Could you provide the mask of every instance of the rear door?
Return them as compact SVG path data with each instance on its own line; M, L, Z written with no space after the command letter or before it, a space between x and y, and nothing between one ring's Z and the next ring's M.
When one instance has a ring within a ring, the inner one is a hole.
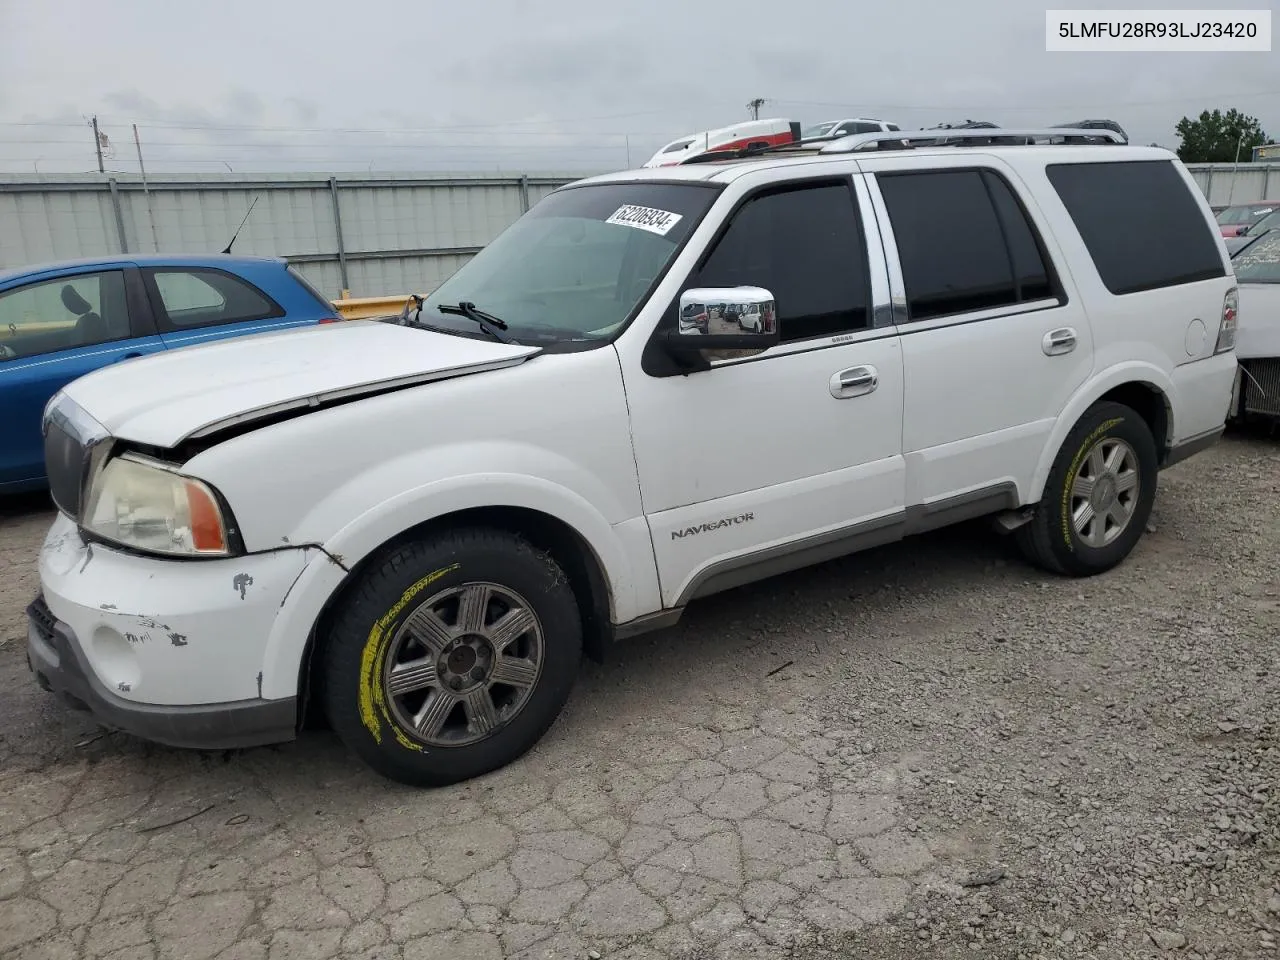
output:
M40 484L44 477L41 419L46 402L67 383L104 366L164 349L162 341L156 334L138 270L130 265L109 269L81 269L9 284L0 290L0 424L0 490L11 491Z
M249 278L223 269L200 266L165 266L144 268L143 273L155 313L160 335L167 347L172 349L221 339L317 322L320 316L319 305L315 309L292 314L282 304Z
M1026 495L1044 448L1062 410L1093 369L1093 336L1079 297L1071 297L1054 263L1062 260L1030 191L1008 166L992 156L864 160L890 260L890 277L898 303L905 385L903 428L907 506L926 516L961 507L972 512L1016 505L1015 495Z

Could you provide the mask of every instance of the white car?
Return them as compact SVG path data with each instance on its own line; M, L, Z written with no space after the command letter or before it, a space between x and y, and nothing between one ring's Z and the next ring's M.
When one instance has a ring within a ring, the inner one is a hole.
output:
M1239 289L1242 317L1239 329L1236 351L1240 366L1234 414L1243 418L1259 416L1271 419L1280 418L1280 229L1273 228L1257 235L1233 255L1232 262Z
M801 138L806 140L820 138L835 138L857 134L887 132L900 130L899 125L872 118L848 118L824 121L802 128Z
M112 726L170 745L225 748L290 740L313 699L349 748L388 778L432 786L473 777L516 760L544 735L571 693L583 654L599 658L619 639L674 624L690 602L711 593L962 520L989 515L1037 565L1070 576L1094 575L1120 564L1144 533L1160 470L1214 444L1224 428L1235 375L1236 282L1207 203L1178 158L1163 149L1109 145L942 148L856 152L858 141L597 177L552 192L430 295L412 325L360 322L250 337L140 359L77 379L51 401L45 420L48 471L59 512L39 555L40 594L29 609L28 659L39 682ZM681 331L681 308L693 302L755 303L774 319L758 334ZM1150 225L1163 241L1133 256L1132 224ZM754 397L750 418L725 398Z

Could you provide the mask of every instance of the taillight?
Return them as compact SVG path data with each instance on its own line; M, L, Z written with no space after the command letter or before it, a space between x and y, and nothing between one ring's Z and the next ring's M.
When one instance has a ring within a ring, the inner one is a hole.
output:
M1215 352L1220 353L1231 351L1235 348L1238 316L1238 292L1236 287L1232 287L1225 296Z
M326 317L320 319L317 323L324 324L331 323L340 322L341 318L339 317Z

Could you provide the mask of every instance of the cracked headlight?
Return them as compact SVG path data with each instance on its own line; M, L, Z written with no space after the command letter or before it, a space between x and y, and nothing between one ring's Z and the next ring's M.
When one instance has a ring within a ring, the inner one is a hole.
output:
M86 531L105 540L142 551L181 557L214 557L231 555L228 521L213 490L203 482L178 473L166 465L134 454L125 454L109 461L92 481L84 525Z

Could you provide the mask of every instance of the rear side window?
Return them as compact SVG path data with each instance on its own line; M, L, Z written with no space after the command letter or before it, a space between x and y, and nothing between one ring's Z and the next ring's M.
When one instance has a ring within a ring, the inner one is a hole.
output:
M158 268L149 272L162 308L160 322L168 330L180 330L284 316L284 310L257 287L240 278L220 270L195 268Z
M1056 286L1034 229L1005 179L989 170L948 170L881 174L877 178L897 242L908 303L909 320L917 321L1041 300L1054 296Z
M1220 251L1220 240L1205 221L1200 205L1171 161L1153 161L1051 164L1045 171L1075 224L1106 288L1117 296L1222 277L1226 273ZM1139 242L1135 238L1135 231L1156 240Z

